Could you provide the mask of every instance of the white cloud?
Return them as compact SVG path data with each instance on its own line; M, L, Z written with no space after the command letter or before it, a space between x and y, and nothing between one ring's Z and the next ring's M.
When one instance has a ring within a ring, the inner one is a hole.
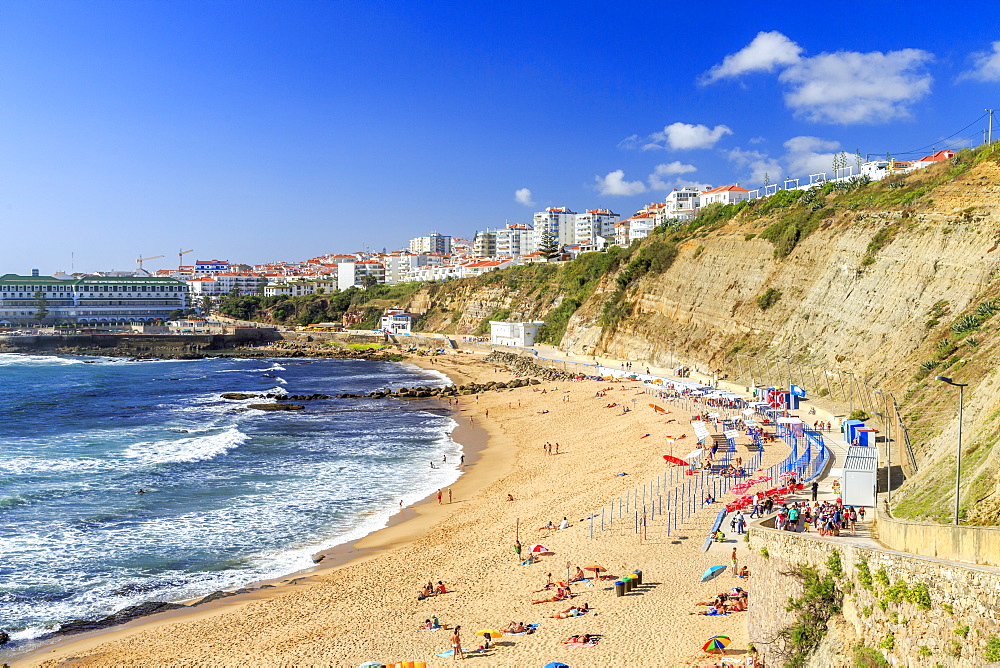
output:
M629 182L624 180L624 171L620 169L611 172L603 177L595 176L596 183L595 187L598 192L603 195L613 195L630 196L640 194L646 191L646 186L640 181L633 181Z
M930 92L932 77L921 68L933 58L930 53L917 49L905 49L886 53L878 52L863 53L853 52L827 53L805 59L779 74L779 80L791 87L785 94L786 104L798 115L810 121L840 124L872 123L883 122L909 115L909 106Z
M675 161L668 163L660 164L655 167L653 173L649 175L648 180L650 190L668 190L676 186L678 179L673 179L670 181L665 181L663 177L672 176L697 171L697 168L692 165L682 163L679 161Z
M761 33L744 49L727 57L703 76L701 81L705 84L751 72L781 70L778 79L785 87L784 102L798 116L810 121L838 124L877 123L909 116L909 107L930 92L932 78L923 68L934 56L920 49L903 49L898 51L865 53L841 51L804 57L799 46L780 33ZM990 71L983 68L993 60L987 55L980 65L980 71ZM997 57L997 72L1000 77L1000 56Z
M840 148L840 143L811 136L797 136L784 142L784 147L788 150L783 160L787 167L787 174L797 177L805 177L810 174L821 173L832 175L834 157Z
M702 78L702 83L707 84L725 78L732 77L751 72L770 72L780 65L790 65L798 62L803 48L778 31L765 32L761 31L751 43L736 53L727 55L721 63L711 68Z
M978 52L972 54L972 59L974 63L974 68L961 74L959 79L968 79L986 82L996 82L1000 81L1000 41L992 42L992 51Z
M780 163L765 153L758 151L735 148L726 152L726 156L736 165L746 170L751 180L755 182L763 183L766 175L772 184L778 182L784 177L784 172Z
M528 188L524 187L517 190L515 192L514 198L516 202L526 206L534 206L535 203L532 198L533 196L532 191Z
M732 130L726 125L717 125L713 129L703 124L691 124L676 122L667 126L661 131L654 132L644 137L634 134L617 143L619 148L629 150L640 149L644 151L657 149L666 150L679 150L704 149L711 148L724 136L733 134Z
M712 128L702 124L691 124L676 122L665 127L662 132L656 132L650 135L646 143L642 146L642 150L658 149L687 150L712 148L723 136L733 134L733 132L728 126L718 125Z

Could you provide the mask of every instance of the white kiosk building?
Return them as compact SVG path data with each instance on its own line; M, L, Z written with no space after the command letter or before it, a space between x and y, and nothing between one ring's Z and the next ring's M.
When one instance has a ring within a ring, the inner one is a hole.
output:
M876 487L878 464L878 448L870 446L849 446L847 450L843 468L842 487L842 499L845 506L861 506L874 507L876 500Z
M545 323L541 321L517 322L499 321L490 321L491 330L490 343L494 345L525 347L533 347L538 330Z

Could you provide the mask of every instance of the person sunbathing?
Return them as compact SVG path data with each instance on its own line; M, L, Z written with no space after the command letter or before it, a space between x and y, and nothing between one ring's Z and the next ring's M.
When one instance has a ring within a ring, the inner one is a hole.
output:
M565 600L566 596L557 592L556 594L549 598L533 600L531 604L537 604L549 602L556 602L560 601Z
M696 614L703 615L712 616L719 615L723 615L727 614L726 608L725 604L718 603L708 610L696 613Z
M438 581L437 586L434 593L437 594L444 594L448 591L442 581Z
M589 611L589 605L585 603L581 606L571 606L565 610L549 616L551 618L562 619L586 615Z
M739 578L746 579L750 577L750 573L748 567L745 565L741 567L738 576Z
M511 621L508 627L504 631L504 633L513 634L523 633L526 632L526 629L523 622L517 622Z
M582 570L578 566L574 575L570 578L569 582L574 582L581 581L586 579L586 577Z

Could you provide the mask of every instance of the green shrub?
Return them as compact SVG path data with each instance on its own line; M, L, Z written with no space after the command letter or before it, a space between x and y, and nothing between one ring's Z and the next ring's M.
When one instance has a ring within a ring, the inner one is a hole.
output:
M874 590L873 581L867 560L861 560L856 567L858 574L858 579L862 587L869 590Z
M954 633L965 639L967 638L970 631L970 627L968 625L964 625L955 629L954 628Z
M775 288L769 288L757 298L756 302L758 306L762 311L766 311L773 306L780 300L782 295L781 291Z
M830 554L827 560L827 566L831 573L837 578L841 578L843 574L842 562L839 550L833 550Z
M884 568L880 568L873 576L876 583L882 587L889 587L889 580L888 575Z
M911 585L908 589L907 594L907 599L921 609L928 610L931 608L931 602L928 585L922 582Z
M870 419L870 415L865 411L861 409L856 409L851 412L848 419L853 420L866 421Z
M884 649L891 651L894 649L894 635L891 631L879 642L878 647Z
M767 548L766 547L762 547L760 551L763 558L765 559L769 559L769 552Z
M932 653L928 646L924 645L920 645L918 648L918 655L921 657L931 657Z
M858 645L853 648L854 660L854 668L887 668L891 665L882 655L878 650L862 645Z
M953 606L952 604L944 603L943 605L942 603L942 607L948 614L953 615L954 615L954 611Z
M987 641L987 644L983 654L984 659L989 662L996 662L1000 661L1000 638L992 634Z

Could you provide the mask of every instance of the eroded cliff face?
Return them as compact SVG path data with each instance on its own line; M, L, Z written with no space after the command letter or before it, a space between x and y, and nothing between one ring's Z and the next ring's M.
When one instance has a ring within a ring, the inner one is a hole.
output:
M679 253L667 272L646 276L618 294L613 271L602 278L570 319L560 347L579 354L615 357L664 366L683 358L703 371L724 373L747 382L784 382L787 372L814 392L835 393L849 371L848 381L895 395L909 430L918 469L897 496L899 513L912 516L945 516L953 500L948 482L954 472L956 391L932 379L939 373L970 384L965 393L964 504L970 520L997 524L1000 502L997 455L992 451L1000 435L996 420L1000 411L1000 373L992 364L999 343L1000 301L989 308L1000 292L1000 168L993 158L975 165L952 180L941 181L948 164L907 176L908 187L929 184L903 206L865 206L863 196L841 206L785 258L775 259L774 244L758 237L775 219L739 215L722 226L679 241ZM510 285L495 277L493 284L467 282L422 293L412 307L435 305L430 327L449 331L472 331L489 317L545 318L562 299L554 272L547 285ZM617 294L627 302L632 313L612 327L600 325L606 301ZM768 290L781 296L765 311L758 301ZM977 324L963 329L962 316L973 316ZM858 406L878 407L870 393Z

